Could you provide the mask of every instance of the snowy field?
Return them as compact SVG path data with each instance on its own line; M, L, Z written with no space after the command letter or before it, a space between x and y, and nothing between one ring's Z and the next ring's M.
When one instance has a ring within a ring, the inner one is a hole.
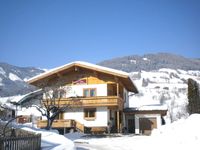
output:
M126 135L119 137L104 137L100 138L90 137L81 137L81 135L76 133L72 134L66 134L65 136L72 140L75 143L77 150L130 150L137 149L144 150L148 149L153 150L187 150L185 149L199 150L200 144L200 127L199 129L200 121L200 114L195 114L186 119L182 119L175 122L174 123L163 126L159 129L154 130L151 136L144 136Z

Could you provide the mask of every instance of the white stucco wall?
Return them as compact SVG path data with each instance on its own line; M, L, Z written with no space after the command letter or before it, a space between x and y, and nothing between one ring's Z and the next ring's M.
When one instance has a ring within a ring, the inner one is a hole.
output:
M125 101L124 107L127 108L129 107L129 95L128 97L129 92L124 88L123 90L124 94L124 97L123 97Z
M108 112L107 107L97 107L96 110L96 116L95 120L91 120L89 121L84 119L84 109L82 108L78 108L71 111L66 112L64 115L64 119L73 119L83 124L88 127L96 127L107 126L108 119L108 115L109 111Z
M84 84L82 85L75 85L71 86L71 90L67 93L67 97L76 96L83 96L83 89L86 88L96 88L97 94L97 96L107 96L107 84L92 84L88 85Z
M85 120L84 117L84 109L82 108L75 108L70 111L66 112L64 115L64 119L73 119L83 124L88 127L96 127L107 126L108 118L109 114L108 116L109 110L108 112L107 107L96 107L96 116L95 120ZM107 84L94 84L88 85L82 84L84 85L75 85L71 86L71 89L69 93L68 91L67 97L76 96L83 96L83 89L86 88L96 88L97 95L95 96L107 96Z
M139 118L156 118L157 122L157 127L158 129L161 125L161 115L159 114L136 114L135 117L135 134L140 134L139 123Z

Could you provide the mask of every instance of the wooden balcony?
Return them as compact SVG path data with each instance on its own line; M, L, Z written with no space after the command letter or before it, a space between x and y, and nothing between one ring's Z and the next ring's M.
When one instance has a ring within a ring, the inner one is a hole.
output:
M59 105L62 106L64 105L72 107L96 107L100 106L115 107L122 109L123 107L123 103L124 103L123 99L118 96L98 96L94 97L80 97L68 98L64 98L57 100L56 99L55 105ZM49 104L47 103L46 103L47 105Z
M77 121L69 119L65 119L65 120L63 119L59 119L61 120L54 120L53 125L52 123L52 128L74 128L82 132L84 132L84 125ZM47 120L38 120L37 125L38 128L45 128L47 124Z
M65 127L66 128L75 126L74 125L74 120L54 120L53 125L52 123L52 128L64 128ZM45 128L47 124L47 120L39 120L37 123L37 127L41 128Z

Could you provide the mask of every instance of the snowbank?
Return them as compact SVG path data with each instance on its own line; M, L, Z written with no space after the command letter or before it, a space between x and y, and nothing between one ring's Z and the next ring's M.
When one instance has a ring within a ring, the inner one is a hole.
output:
M161 150L159 149L166 150L171 150L169 149L178 150L178 149L185 150L191 149L194 150L199 150L200 142L200 127L199 129L200 121L200 114L195 114L190 116L190 117L186 119L182 119L175 122L174 123L163 126L159 129L154 130L151 136L143 136L127 135L120 137L98 138L85 138L84 140L83 136L81 139L73 140L78 143L79 143L78 147L88 149L94 149L115 150L126 150L137 149L144 150L148 149ZM82 143L84 144L79 144Z
M69 139L65 137L62 135L58 134L58 131L56 130L52 130L48 131L43 129L39 129L34 127L33 128L31 123L23 124L17 124L14 122L12 122L12 126L16 126L14 127L22 129L24 130L41 134L41 149L44 150L75 150L75 146L73 142Z
M41 149L44 150L75 150L75 146L72 140L69 139L64 136L59 134L57 130L53 130L47 131L49 130L40 129L33 127L31 123L23 124L17 124L14 122L12 122L12 126L16 127L14 128L19 128L24 130L41 134ZM0 120L0 121L5 122L1 120Z
M77 139L79 139L83 136L85 135L85 134L77 132L73 132L75 133L68 133L64 135L65 137L73 141Z
M163 145L167 140L167 143L170 143L166 146L169 148L176 149L190 149L188 148L195 150L195 149L197 150L200 145L200 127L199 129L200 121L200 114L193 114L186 119L182 119L175 122L174 123L163 126L159 129L153 130L152 134L152 138L156 138L161 140L159 140Z
M55 130L51 131L49 131L41 129L33 128L27 126L23 126L20 128L25 130L34 132L42 134L41 135L41 146L42 150L74 150L75 148L74 143L70 140L62 135L59 135Z

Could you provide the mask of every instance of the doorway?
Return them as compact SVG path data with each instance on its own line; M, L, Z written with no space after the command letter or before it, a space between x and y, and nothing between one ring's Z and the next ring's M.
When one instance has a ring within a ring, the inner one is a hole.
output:
M128 133L135 133L135 119L128 119Z

